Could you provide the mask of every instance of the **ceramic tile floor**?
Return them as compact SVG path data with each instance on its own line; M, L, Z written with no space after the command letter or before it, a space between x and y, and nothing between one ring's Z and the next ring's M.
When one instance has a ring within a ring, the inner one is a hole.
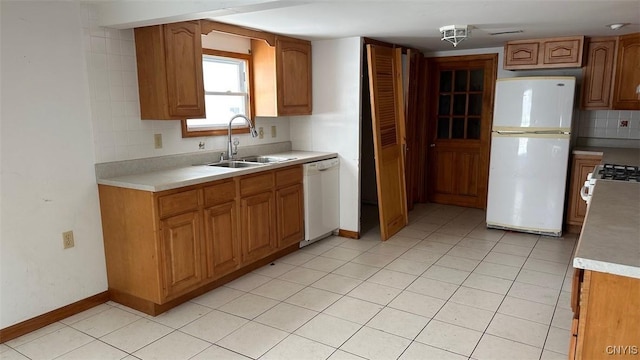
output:
M483 211L435 204L420 204L410 213L410 225L384 244L379 241L379 230L375 228L359 240L330 237L305 248L154 318L112 302L94 308L0 345L0 359L303 359L478 359L567 359L571 313L570 309L571 257L576 239L572 234L560 239L485 229Z

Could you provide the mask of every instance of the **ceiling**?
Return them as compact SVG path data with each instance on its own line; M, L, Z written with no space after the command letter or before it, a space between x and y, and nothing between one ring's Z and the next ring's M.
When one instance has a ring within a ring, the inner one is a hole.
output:
M201 18L208 18L218 21L311 40L363 36L416 48L428 52L454 49L451 44L440 41L439 27L455 24L472 26L471 37L459 44L457 49L471 49L503 46L506 41L532 38L579 35L594 36L611 36L640 31L640 0L566 0L562 1L546 0L398 0L392 1L340 0L295 1L265 0L205 1L168 1L154 2L154 8L163 3L162 22ZM630 23L619 30L613 31L606 26L613 23ZM492 33L522 29L522 33L499 35L489 35ZM132 2L117 1L109 3L113 6L125 6ZM127 22L130 28L137 25L135 19L131 18ZM137 7L149 6L149 2L135 2ZM146 25L153 23L153 19L142 19ZM122 9L122 13L133 14Z

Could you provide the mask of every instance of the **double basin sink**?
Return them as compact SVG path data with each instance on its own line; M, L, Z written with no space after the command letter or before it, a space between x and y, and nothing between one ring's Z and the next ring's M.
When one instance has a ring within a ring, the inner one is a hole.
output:
M297 158L290 158L271 156L248 156L235 160L226 160L216 163L211 163L206 165L211 166L217 167L238 168L244 168L261 166L273 163L277 163L290 160L294 160Z

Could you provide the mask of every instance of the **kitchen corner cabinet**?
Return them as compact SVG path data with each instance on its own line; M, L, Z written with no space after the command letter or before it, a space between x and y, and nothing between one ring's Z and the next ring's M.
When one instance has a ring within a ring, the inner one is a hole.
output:
M617 37L607 37L605 38L592 38L588 40L586 55L586 63L583 69L582 104L582 109L607 109L611 107L612 88L617 42Z
M580 197L580 191L586 180L589 173L593 172L595 166L599 165L602 160L602 156L598 155L573 155L571 166L571 171L568 195L568 205L566 219L568 231L574 233L579 233L582 227L586 213L587 207L586 202Z
M618 45L615 76L613 92L612 108L619 110L640 110L640 33L631 34L620 36Z
M159 192L153 192L103 185L99 185L100 202L107 273L111 299L151 315L156 315L239 276L278 257L296 250L299 242L303 240L302 167L298 165L290 167Z
M583 61L583 54L584 36L537 39L512 41L506 43L504 51L504 60L503 69L508 70L537 69L582 67Z
M189 117L205 117L205 109L202 62L201 32L199 20L144 27L134 29L138 77L141 118L149 120L158 120L179 119Z
M255 115L263 116L311 115L312 111L311 56L311 42L281 36L277 36L275 46L269 46L265 41L257 40L251 40L253 64Z
M572 324L570 346L568 359L573 360L624 359L637 359L640 352L640 329L638 325L640 321L640 279L581 269L574 269L573 283L571 298L571 306L574 316Z

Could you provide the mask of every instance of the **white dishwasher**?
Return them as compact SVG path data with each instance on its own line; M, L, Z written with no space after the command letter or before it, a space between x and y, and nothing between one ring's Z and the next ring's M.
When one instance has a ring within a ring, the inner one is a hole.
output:
M300 242L300 248L330 235L339 228L339 165L340 163L338 158L332 158L330 159L308 163L303 165L304 178L303 176L305 220L305 235L304 240Z

